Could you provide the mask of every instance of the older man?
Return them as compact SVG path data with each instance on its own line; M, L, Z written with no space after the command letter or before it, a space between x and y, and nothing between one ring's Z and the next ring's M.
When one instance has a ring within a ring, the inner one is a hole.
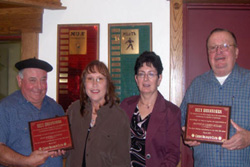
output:
M47 89L47 73L53 69L51 65L44 61L33 58L21 61L15 65L19 72L17 79L20 89L2 100L0 103L0 165L7 166L35 167L40 165L42 167L62 167L62 157L57 155L61 155L62 151L54 151L50 152L46 151L32 151L29 130L29 122L64 115L63 108L51 98L46 95Z
M207 39L207 49L209 62L212 69L209 71L194 79L187 91L181 105L183 130L185 130L185 122L188 103L193 103L213 105L231 106L231 112L230 139L226 141L221 145L201 143L197 141L185 141L186 144L194 148L194 159L195 167L249 167L250 165L250 86L250 71L239 67L236 62L239 54L239 49L237 45L237 41L235 35L231 32L225 29L216 28L211 32Z

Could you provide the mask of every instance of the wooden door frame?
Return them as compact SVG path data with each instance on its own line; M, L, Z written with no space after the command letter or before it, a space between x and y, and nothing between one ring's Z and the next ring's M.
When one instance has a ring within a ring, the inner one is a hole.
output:
M184 64L183 57L183 1L181 0L171 0L170 3L170 77L169 100L173 103L179 106L181 103L183 97L184 91L184 74L183 69L184 71L183 64Z

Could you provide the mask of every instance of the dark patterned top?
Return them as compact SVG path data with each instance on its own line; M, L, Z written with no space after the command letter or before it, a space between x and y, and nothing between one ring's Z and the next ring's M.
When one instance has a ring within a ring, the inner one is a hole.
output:
M131 160L131 167L146 167L145 152L146 130L147 132L148 123L150 118L150 114L145 118L142 120L137 106L133 115L130 126L131 132L131 146L130 150Z
M86 156L85 158L86 154L86 146L88 139L88 138L91 128L94 126L90 124L89 129L88 127L87 135L85 141L86 139L85 144L83 158L82 167L86 167Z

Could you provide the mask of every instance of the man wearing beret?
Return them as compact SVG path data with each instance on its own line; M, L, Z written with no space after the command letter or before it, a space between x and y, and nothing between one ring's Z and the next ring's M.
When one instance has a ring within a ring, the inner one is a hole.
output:
M17 76L18 85L20 89L2 100L0 103L0 166L9 166L32 167L40 166L41 167L63 167L62 157L63 151L59 150L50 152L37 150L32 152L29 128L29 122L44 119L52 118L58 116L63 116L64 114L63 108L52 99L46 95L47 89L47 72L49 72L53 69L51 65L44 61L34 58L28 59L16 63L15 67L19 70L19 74Z

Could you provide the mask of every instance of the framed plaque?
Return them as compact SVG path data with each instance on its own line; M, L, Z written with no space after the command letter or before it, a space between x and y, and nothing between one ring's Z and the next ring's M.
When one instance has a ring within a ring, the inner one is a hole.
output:
M71 103L79 98L80 88L80 77L83 70L88 63L99 58L99 24L85 24L75 25L69 24L71 25L58 25L58 51L57 62L58 66L57 75L57 99L58 103L62 105L65 111Z
M131 23L129 24L109 24L108 26L109 34L108 32L109 38L109 69L113 80L116 87L116 91L121 101L125 98L130 96L139 94L134 77L134 67L136 59L139 55L145 51L152 51L152 23Z
M31 141L32 145L32 149L33 151L37 150L50 151L62 149L69 149L73 148L71 133L69 125L68 116L63 116L59 117L36 121L29 122L30 132Z
M188 108L186 120L186 124L185 139L188 140L192 140L202 142L221 144L226 140L229 138L230 115L231 107L229 106L216 106L212 105L192 104L188 104Z

